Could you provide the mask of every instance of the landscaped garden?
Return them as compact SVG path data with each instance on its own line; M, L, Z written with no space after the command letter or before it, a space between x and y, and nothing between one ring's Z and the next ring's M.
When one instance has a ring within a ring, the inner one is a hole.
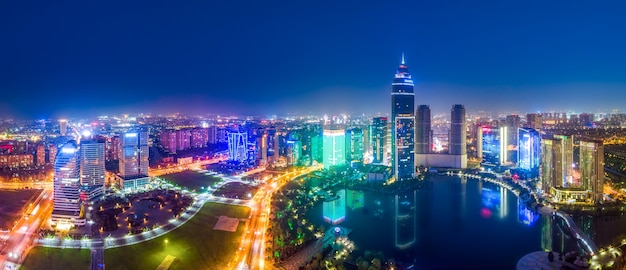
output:
M247 218L250 211L248 207L236 206L214 203L207 203L192 219L180 227L160 237L138 244L105 250L105 261L107 269L156 269L168 255L176 258L168 269L225 269L239 245L245 223L241 221L235 233L231 232L212 230L220 215L238 218Z
M20 269L29 270L47 269L50 270L81 269L89 269L91 257L90 254L90 250L86 249L65 249L59 248L37 247L33 247L29 252Z

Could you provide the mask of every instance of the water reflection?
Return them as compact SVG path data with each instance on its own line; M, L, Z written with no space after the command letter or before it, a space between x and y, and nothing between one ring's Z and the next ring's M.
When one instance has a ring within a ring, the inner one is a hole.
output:
M414 191L404 193L396 194L394 206L395 214L395 247L401 249L406 249L414 245L416 241L416 227L417 221L416 206L417 190L412 190Z

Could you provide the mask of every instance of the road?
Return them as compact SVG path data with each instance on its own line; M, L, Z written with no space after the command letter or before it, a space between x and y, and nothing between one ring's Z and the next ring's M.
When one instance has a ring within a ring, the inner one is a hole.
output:
M37 210L30 215L24 215L18 222L14 230L2 236L6 238L6 245L0 246L0 269L11 269L12 264L21 264L26 257L26 254L31 246L32 240L38 236L40 227L50 216L52 212L52 186L50 186L45 188L33 204Z
M269 225L269 217L271 213L271 199L274 192L280 189L284 185L293 179L322 168L319 166L288 172L271 179L257 192L251 201L251 216L243 235L239 250L228 268L231 269L231 265L236 265L236 269L265 269L266 258L265 254L266 244L266 231Z
M183 171L188 170L192 168L216 163L227 160L227 158L225 157L221 157L219 158L215 158L204 160L197 161L192 163L170 167L158 169L150 169L149 172L149 176L153 177L155 176L159 176Z
M53 186L53 182L47 182L40 181L36 182L0 182L0 189L21 189L25 188L40 189L52 188Z

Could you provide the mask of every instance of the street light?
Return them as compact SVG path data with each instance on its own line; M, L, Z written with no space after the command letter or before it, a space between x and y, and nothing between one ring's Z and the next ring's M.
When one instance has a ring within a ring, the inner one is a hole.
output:
M167 253L167 249L168 239L166 239L164 240L165 246L165 250Z

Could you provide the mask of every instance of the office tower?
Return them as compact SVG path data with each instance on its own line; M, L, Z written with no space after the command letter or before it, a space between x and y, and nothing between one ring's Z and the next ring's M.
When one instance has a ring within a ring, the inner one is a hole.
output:
M61 136L65 136L67 133L67 120L65 119L60 119L59 122L60 130L60 134Z
M177 137L177 132L174 130L167 129L169 130L162 130L160 136L160 143L163 148L170 153L176 153L178 140Z
M388 121L386 117L377 117L373 119L373 122L370 128L371 143L373 151L373 164L383 164L386 157L385 152L387 144L387 123Z
M346 140L346 162L363 162L363 130L359 128L353 128L346 130L345 138Z
M517 163L519 168L525 171L530 173L534 176L538 170L539 166L539 155L541 150L539 133L535 130L530 128L521 128L517 131L519 132L518 136L517 136L519 140L518 145L518 154Z
M531 114L527 114L526 116L527 120L526 127L535 129L536 130L541 130L543 122L542 121L542 116L541 114L537 114L533 113Z
M312 160L318 162L323 162L323 137L318 134L315 134L311 139L311 143L312 147L311 152Z
M323 131L323 159L324 169L328 169L334 166L344 165L346 161L345 154L345 129L326 129L326 127Z
M522 126L520 126L520 117L517 115L508 115L505 120L508 131L507 140L506 145L507 143L507 161L512 163L517 162L517 153L519 138L518 139L519 133L518 129Z
M287 143L287 153L286 157L288 166L295 166L299 165L299 162L302 155L302 145L301 141L297 140L288 140Z
M497 127L482 127L482 131L481 138L482 144L480 149L482 156L482 163L488 165L501 166L506 162L504 153L506 153L506 146L505 142L506 140L507 128L505 127L495 128Z
M596 203L603 201L604 173L604 147L602 141L588 140L580 140L580 174L582 187L591 193L591 202Z
M148 143L148 133L144 131L131 131L123 133L121 137L119 166L120 176L125 179L138 178L148 176L149 161L148 158L149 154Z
M561 150L562 159L561 168L562 166L561 172L563 173L562 177L563 181L563 187L577 186L578 184L573 183L573 167L574 163L573 154L573 136L561 135L554 135L554 138L560 139L562 152Z
M63 145L60 149L54 163L54 180L52 221L58 228L62 227L67 228L70 226L84 224L84 218L81 223L80 181L80 153L76 141L71 140Z
M216 126L210 126L207 131L208 133L208 144L217 144L218 142L218 130Z
M413 81L404 60L403 55L401 63L395 75L392 83L391 102L391 122L393 127L392 134L392 158L392 167L396 180L401 181L411 179L415 176L415 162L414 158L415 150L414 138L415 134L414 101L415 98Z
M463 105L458 104L454 105L451 111L451 124L449 140L449 154L454 155L467 155L467 137L466 116L465 109Z
M81 199L87 201L91 201L102 196L104 194L105 172L105 142L101 140L83 138L80 143L80 173L81 195Z
M431 153L432 145L431 113L428 105L420 105L416 111L415 116L415 134L416 154L427 154Z
M542 189L544 193L549 194L552 188L563 187L563 170L562 166L563 160L561 139L546 136L541 139L541 148L542 158L541 169Z
M247 152L248 154L247 144L248 146L248 137L247 133L243 132L230 132L228 135L229 160L233 161L244 162L248 159Z

